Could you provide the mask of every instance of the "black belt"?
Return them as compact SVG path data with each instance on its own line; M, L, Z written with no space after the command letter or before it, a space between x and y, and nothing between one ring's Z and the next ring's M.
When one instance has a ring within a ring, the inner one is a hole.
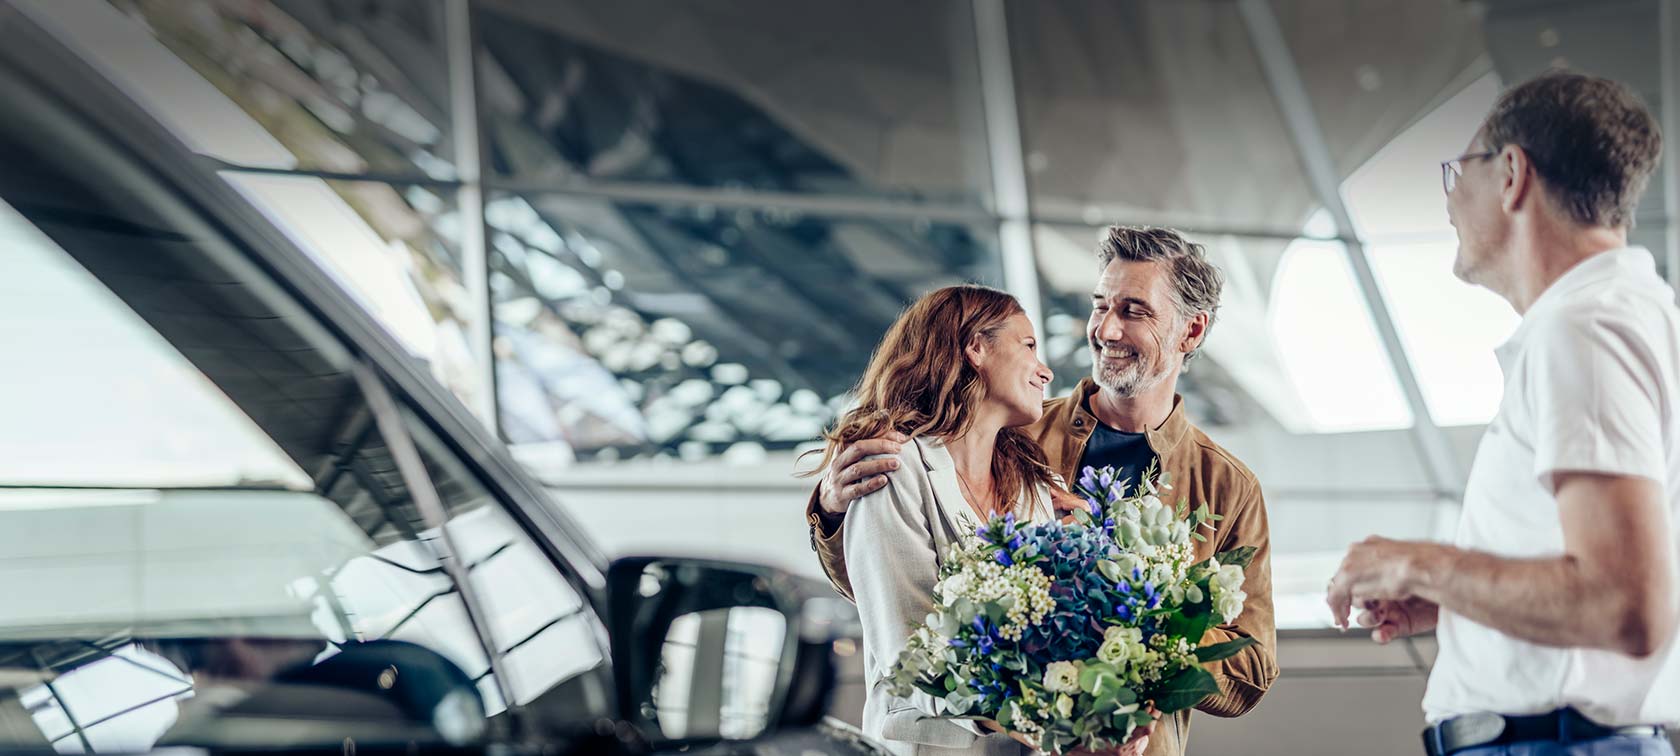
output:
M1612 727L1595 723L1571 707L1540 715L1519 716L1479 713L1452 718L1427 728L1422 734L1426 753L1430 756L1446 756L1468 748L1537 741L1548 741L1565 743L1593 740L1611 736L1666 737L1663 726L1647 725Z

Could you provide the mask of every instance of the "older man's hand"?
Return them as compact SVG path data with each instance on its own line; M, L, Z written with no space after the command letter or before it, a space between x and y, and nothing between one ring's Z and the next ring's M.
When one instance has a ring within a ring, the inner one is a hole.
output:
M1336 625L1343 628L1349 627L1349 615L1354 606L1366 607L1381 602L1398 602L1416 598L1417 579L1434 545L1422 542L1398 541L1373 536L1351 546L1340 567L1327 586L1327 601Z
M819 504L825 514L833 518L844 517L851 502L883 487L888 483L886 475L900 465L897 456L910 437L895 431L881 437L861 440L841 446L829 466L827 473L819 485Z
M1371 638L1379 644L1386 644L1396 639L1429 631L1437 625L1439 616L1439 606L1427 599L1415 598L1398 601L1371 601L1366 603L1355 620L1359 626L1371 629Z

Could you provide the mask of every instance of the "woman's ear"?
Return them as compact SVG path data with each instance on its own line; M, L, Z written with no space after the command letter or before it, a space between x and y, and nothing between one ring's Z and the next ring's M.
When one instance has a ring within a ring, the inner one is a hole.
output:
M977 335L969 340L964 350L964 355L970 366L978 370L984 363L990 351L987 339Z

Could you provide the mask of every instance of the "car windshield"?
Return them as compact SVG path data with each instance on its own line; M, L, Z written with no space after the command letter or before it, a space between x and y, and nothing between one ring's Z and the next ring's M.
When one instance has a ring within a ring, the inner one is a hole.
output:
M52 748L63 753L137 751L166 746L260 747L282 736L290 743L466 743L526 733L535 719L552 731L591 725L600 714L603 632L587 601L444 441L405 404L386 416L411 439L447 519L423 516L384 430L355 380L352 362L299 313L272 309L273 286L209 266L200 229L170 233L70 214L35 217L0 201L0 340L9 368L0 375L0 576L7 594L0 620L0 747ZM451 552L468 578L466 593L444 567ZM503 716L536 710L541 717Z

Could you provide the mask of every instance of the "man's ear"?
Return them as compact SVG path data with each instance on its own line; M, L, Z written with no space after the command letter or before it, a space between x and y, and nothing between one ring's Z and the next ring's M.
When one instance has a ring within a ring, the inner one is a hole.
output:
M1497 161L1501 185L1501 202L1503 210L1508 213L1513 213L1522 208L1525 203L1534 196L1537 185L1537 177L1532 160L1519 145L1506 145L1493 159Z
M1181 353L1187 354L1201 346L1206 336L1210 318L1207 312L1203 311L1195 313L1188 321L1178 347Z

